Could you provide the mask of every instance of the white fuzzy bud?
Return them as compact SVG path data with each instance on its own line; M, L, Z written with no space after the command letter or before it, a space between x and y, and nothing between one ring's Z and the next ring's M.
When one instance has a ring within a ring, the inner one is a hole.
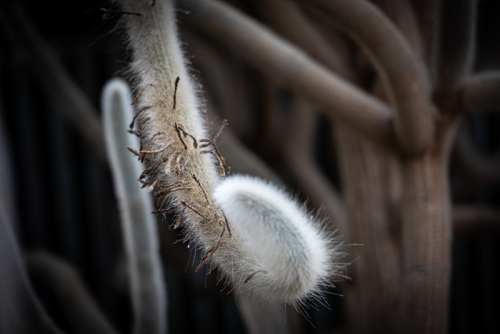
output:
M213 192L214 199L230 221L234 234L241 238L242 254L255 260L258 266L255 274L245 284L263 298L277 301L292 302L315 294L334 272L334 261L339 254L321 230L320 223L291 197L282 190L271 184L254 177L246 176L232 176L220 182Z

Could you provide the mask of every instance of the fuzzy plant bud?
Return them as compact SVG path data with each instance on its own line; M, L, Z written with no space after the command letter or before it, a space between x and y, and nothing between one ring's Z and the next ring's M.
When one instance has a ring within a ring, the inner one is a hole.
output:
M243 236L240 246L245 254L256 259L259 267L255 274L246 284L250 285L252 290L258 290L260 294L274 300L291 302L320 291L321 285L326 283L331 274L335 274L334 264L339 260L331 257L339 253L335 248L335 244L327 239L327 237L320 229L321 223L302 206L282 190L271 184L254 177L237 175L227 178L216 187L213 194L214 199L232 224L233 233Z
M160 215L169 212L176 214L171 228L182 228L185 234L183 241L204 253L204 260L196 267L197 271L206 265L218 268L227 283L242 292L259 300L294 303L314 293L332 272L332 262L337 254L309 216L284 193L260 181L244 182L240 179L226 178L225 161L217 147L217 139L227 122L223 122L219 132L209 136L205 128L203 116L194 86L187 69L177 36L173 1L121 0L123 15L122 24L125 28L132 56L131 70L133 82L136 86L136 96L133 102L137 111L131 130L140 140L140 145L129 150L146 165L138 180L158 198L159 207L153 212ZM224 191L232 191L231 184L240 180L243 186L258 187L267 191L242 192L239 196L242 200L228 201ZM234 213L237 207L248 214L243 222ZM268 199L276 197L274 203ZM289 203L280 207L278 203Z

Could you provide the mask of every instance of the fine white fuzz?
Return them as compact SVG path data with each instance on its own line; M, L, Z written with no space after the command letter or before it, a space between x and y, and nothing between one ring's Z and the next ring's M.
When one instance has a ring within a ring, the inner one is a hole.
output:
M127 151L127 146L138 146L138 139L129 135L126 130L133 116L128 85L121 79L111 79L103 90L102 102L103 118L106 145L115 188L115 193L119 203L122 229L124 236L128 264L131 294L134 313L134 334L161 334L166 332L166 291L159 252L159 243L154 218L150 213L153 208L151 199L146 189L142 189L135 179L141 172L143 168L142 164Z
M273 302L296 302L307 296L315 293L331 271L328 262L333 259L330 245L310 220L309 227L299 227L302 223L296 220L291 223L281 215L270 215L267 199L255 199L246 210L250 212L267 212L266 219L278 219L272 222L252 224L256 229L242 228L239 221L228 220L212 195L217 186L225 176L224 158L220 155L216 142L221 130L212 136L207 135L191 79L186 68L177 37L173 0L121 0L123 11L133 14L124 15L122 23L126 30L133 60L131 64L132 79L136 86L136 119L131 128L137 127L137 131L131 131L140 138L140 145L130 149L147 167L139 177L139 181L159 198L160 207L153 213L160 214L173 211L177 216L172 225L173 229L182 228L186 235L183 240L201 251L206 258L196 267L197 272L204 266L217 266L229 285L257 299ZM262 252L252 248L275 244L264 259ZM272 190L277 194L286 202L291 200L278 190ZM301 213L298 205L292 203L290 207ZM307 213L301 215L307 220ZM276 268L270 268L280 262Z
M319 291L321 285L333 274L333 258L336 254L332 252L331 243L321 231L319 222L290 196L277 187L255 177L237 175L225 179L214 189L213 196L217 204L223 211L232 225L234 234L242 236L240 247L247 256L255 259L258 265L255 275L245 282L260 295L272 300L290 302L309 296Z

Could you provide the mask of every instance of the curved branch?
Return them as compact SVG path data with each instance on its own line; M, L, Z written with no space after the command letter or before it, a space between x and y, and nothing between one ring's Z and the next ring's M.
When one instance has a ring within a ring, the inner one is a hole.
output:
M322 0L306 1L315 4L320 8L328 12L341 29L361 46L371 59L389 94L389 98L396 111L395 118L396 133L400 142L401 147L411 154L421 153L432 143L434 132L434 121L432 117L429 86L425 68L399 30L380 10L368 1L360 0L338 0L334 1Z
M50 286L51 290L55 293L63 311L74 333L118 334L99 308L77 273L71 266L62 260L48 253L41 251L30 252L26 256L26 265L31 276L42 280Z
M61 63L45 41L38 33L21 6L13 6L10 10L2 12L1 19L11 36L12 41L16 44L49 97L53 102L56 110L62 118L72 124L91 145L99 157L105 159L104 141L99 118L97 112L83 92L68 74Z
M500 71L492 71L490 72L478 73L466 79L457 93L457 96L462 97L464 111L469 113L491 111L500 111Z
M471 68L474 54L475 34L476 0L440 0L438 28L432 58L433 80L435 90L440 91L448 91L454 89L467 74Z
M322 108L328 116L343 122L380 144L389 148L394 143L391 122L392 117L390 108L354 86L346 82L320 65L313 61L303 53L248 17L242 14L225 4L215 1L182 0L180 5L191 13L183 18L218 40L244 59L297 93L309 99Z

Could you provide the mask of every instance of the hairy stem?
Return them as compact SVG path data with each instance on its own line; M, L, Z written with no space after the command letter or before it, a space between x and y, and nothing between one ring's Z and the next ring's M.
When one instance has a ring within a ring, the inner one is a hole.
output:
M257 298L273 302L295 302L312 294L317 293L328 275L337 276L338 263L329 264L321 259L337 258L338 254L324 244L322 238L309 238L307 233L297 232L295 221L275 210L263 195L276 190L261 181L245 181L233 177L232 180L241 181L243 186L235 189L243 192L243 196L228 197L226 192L234 189L228 181L220 182L225 175L224 159L219 153L216 142L220 132L213 136L208 137L191 79L186 68L177 38L173 4L171 0L157 1L153 4L149 1L122 0L122 10L138 15L126 15L123 20L132 52L133 61L131 67L138 90L136 98L138 111L136 118L141 143L139 148L129 148L147 167L138 180L153 190L155 196L160 198L161 204L156 213L174 211L178 215L173 228L182 227L186 234L183 241L200 249L206 257L195 270L214 265L221 269L228 283L244 293L249 293ZM242 207L247 214L246 219L255 219L255 229L250 231L228 213L226 217L218 205L227 204L223 212L229 212L235 207ZM252 201L248 202L245 195L257 183L266 189L265 194L251 192ZM313 262L320 270L304 275ZM288 252L292 244L299 247L300 251ZM324 256L319 259L311 259L312 255L319 252ZM220 196L216 203L212 195L216 189ZM296 269L291 278L286 276L290 268ZM309 226L311 234L318 234L315 227ZM275 247L272 252L262 252L270 246ZM289 202L289 198L283 195L281 200ZM305 255L296 259L296 254ZM299 207L296 203L288 204ZM261 219L270 224L262 223Z

